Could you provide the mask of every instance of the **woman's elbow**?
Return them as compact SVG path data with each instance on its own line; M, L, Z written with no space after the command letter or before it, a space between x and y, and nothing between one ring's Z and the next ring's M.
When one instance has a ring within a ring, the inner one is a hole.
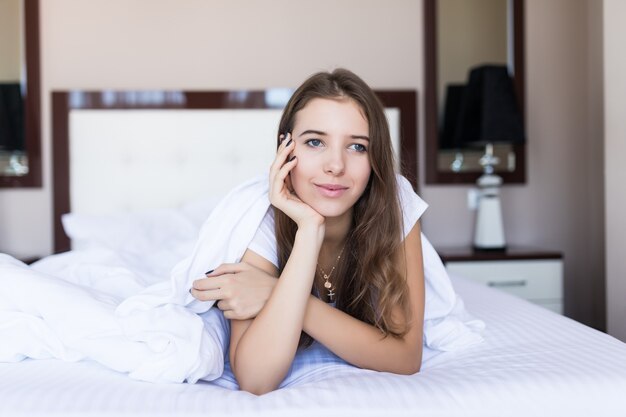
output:
M422 348L420 347L416 350L411 349L403 361L402 368L399 373L405 375L411 375L419 373L421 369L422 359Z
M411 375L419 373L421 369L421 360L419 361L410 363L406 370L407 370L406 374L409 375Z
M414 361L410 361L402 365L403 366L399 369L398 369L396 373L402 375L413 375L419 373L421 368L421 363L414 363Z
M238 372L233 368L232 368L234 376L237 381L240 390L245 391L258 396L266 394L277 389L279 384L276 384L269 378L261 376L258 372Z
M240 381L239 386L240 390L245 391L258 396L266 394L275 390L277 387L267 383L259 381L249 381L251 382Z
M263 395L278 389L279 386L285 375L275 371L273 367L261 366L253 362L237 360L231 359L231 369L241 391L245 391L258 396Z

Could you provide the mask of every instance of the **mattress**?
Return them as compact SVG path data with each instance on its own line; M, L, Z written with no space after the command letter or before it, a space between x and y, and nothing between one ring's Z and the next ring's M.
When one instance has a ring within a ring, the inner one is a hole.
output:
M313 361L311 366L288 386L259 397L245 392L229 389L224 380L191 384L156 384L136 381L92 362L67 363L56 360L27 360L17 363L0 363L0 415L92 415L109 416L140 415L317 416L326 415L349 416L587 416L626 416L626 344L598 331L512 296L458 277L452 277L455 288L472 314L486 323L484 343L460 352L444 352L428 358L419 374L407 376L357 369L339 360Z

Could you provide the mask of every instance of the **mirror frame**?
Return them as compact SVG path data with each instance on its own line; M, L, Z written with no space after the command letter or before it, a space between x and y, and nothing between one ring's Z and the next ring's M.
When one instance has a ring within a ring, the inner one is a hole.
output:
M29 171L25 176L5 176L0 174L0 188L35 187L42 187L41 126L40 71L39 0L23 0L24 26L24 37L25 49L24 54L26 73L26 94L24 99L25 149L27 155Z
M459 173L442 171L438 170L439 132L438 113L439 103L437 93L437 0L424 0L425 80L425 156L426 171L425 180L426 184L474 184L482 172L463 172ZM524 0L508 0L512 5L514 74L513 78L519 106L526 127L525 106L524 15ZM526 182L526 144L512 145L516 155L516 167L514 171L508 172L496 172L502 178L504 183L514 183L521 184Z

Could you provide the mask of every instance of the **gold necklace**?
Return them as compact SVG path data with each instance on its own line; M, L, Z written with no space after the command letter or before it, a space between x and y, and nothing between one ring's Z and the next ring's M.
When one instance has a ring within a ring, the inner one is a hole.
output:
M340 260L342 254L345 248L345 242L339 254L335 263L332 267L331 271L327 274L319 264L317 264L322 278L324 279L324 286L328 292L329 301L334 301L335 294L333 285L330 281L331 277L337 266Z

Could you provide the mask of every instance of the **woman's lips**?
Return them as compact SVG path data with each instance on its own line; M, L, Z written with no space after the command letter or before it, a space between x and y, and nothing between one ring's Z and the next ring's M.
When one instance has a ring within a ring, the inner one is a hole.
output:
M320 193L324 196L333 198L340 197L349 188L347 187L335 184L314 184Z

